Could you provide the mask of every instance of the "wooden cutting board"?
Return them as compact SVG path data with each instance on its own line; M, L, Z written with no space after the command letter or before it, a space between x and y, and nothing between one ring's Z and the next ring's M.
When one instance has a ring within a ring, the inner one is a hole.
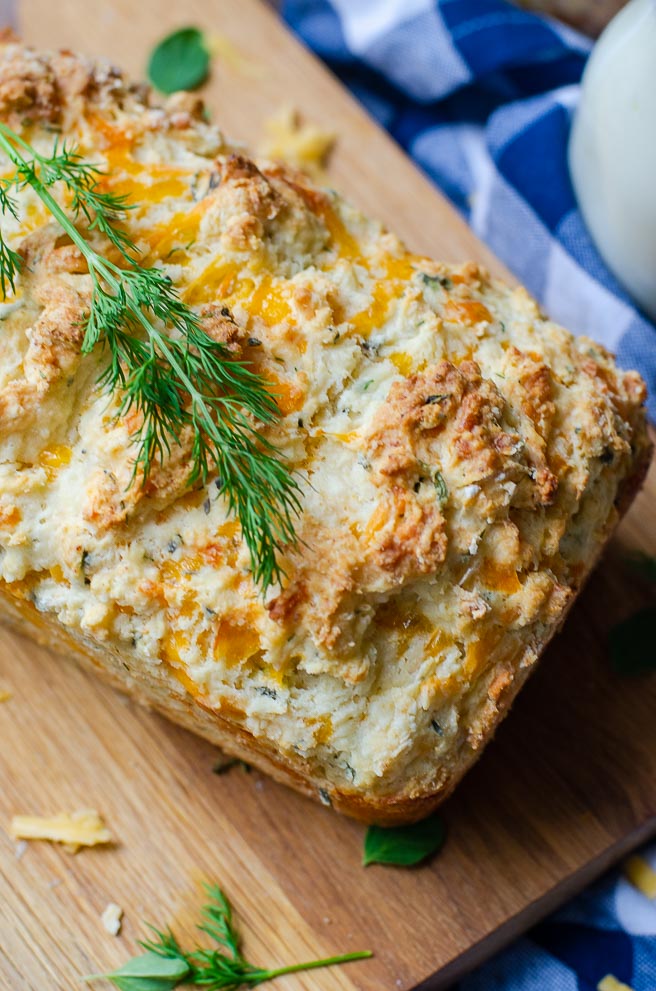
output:
M279 989L368 990L444 987L585 884L656 828L656 680L622 680L609 673L604 644L608 626L642 604L649 594L622 564L623 548L630 544L656 553L656 477L655 473L569 620L489 750L443 811L450 831L446 849L428 866L408 871L360 865L364 828L239 767L220 777L211 773L217 755L209 745L135 706L73 666L4 631L0 633L0 687L14 694L0 709L0 988L15 991L70 991L82 974L118 966L132 953L146 919L162 926L170 923L191 937L203 878L220 882L234 902L249 956L257 963L280 963L363 948L374 950L374 960L279 980ZM210 106L229 134L256 143L265 118L286 102L340 135L330 181L405 236L412 248L449 259L477 258L503 271L443 199L350 98L257 0L187 0L182 10L173 1L23 0L19 18L24 38L40 46L64 46L108 57L140 76L150 47L166 30L185 22L228 36L248 63L239 69L218 63L207 91ZM33 844L19 856L5 829L14 813L45 814L84 807L98 807L117 838L114 847L71 854L48 844ZM103 931L99 916L110 899L125 908L124 933L116 940Z

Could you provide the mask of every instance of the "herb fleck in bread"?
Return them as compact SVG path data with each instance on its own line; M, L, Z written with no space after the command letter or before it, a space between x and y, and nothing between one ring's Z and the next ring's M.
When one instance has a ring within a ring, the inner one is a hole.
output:
M144 487L130 486L136 416L115 420L120 397L103 394L96 385L104 354L80 355L81 326L92 288L83 259L28 188L21 193L19 217L2 216L2 233L25 260L20 280L0 306L0 594L6 617L66 654L73 654L150 705L293 786L353 816L385 824L420 818L445 798L482 749L566 612L643 477L650 455L639 375L619 371L604 348L548 322L525 292L494 282L474 264L453 268L410 253L394 236L294 170L266 162L254 162L203 120L199 102L185 94L153 107L144 88L128 86L114 69L65 54L41 55L8 41L0 50L0 116L44 153L52 151L53 131L78 144L86 158L106 168L105 188L134 199L126 224L146 263L164 269L210 334L270 381L283 415L265 434L300 475L303 493L298 550L285 556L286 583L262 596L251 579L248 554L216 481L189 490L190 438L185 435Z

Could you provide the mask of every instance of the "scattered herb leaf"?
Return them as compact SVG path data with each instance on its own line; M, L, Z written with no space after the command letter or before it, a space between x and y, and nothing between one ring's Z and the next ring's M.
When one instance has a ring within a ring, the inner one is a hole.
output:
M448 502L448 488L440 471L436 469L434 476L434 482L440 506L442 507Z
M453 285L452 280L447 277L425 273L421 272L420 275L421 279L425 285L434 288L439 286L446 289L450 289Z
M656 607L646 607L614 627L609 634L609 647L612 667L618 674L637 675L656 671L656 641L654 635L656 631Z
M202 910L203 921L197 926L199 930L217 943L219 949L198 947L189 952L182 949L171 930L161 931L150 925L154 939L139 942L145 953L131 960L118 970L110 974L85 976L84 981L104 979L112 982L122 991L171 991L181 985L200 986L215 991L237 991L242 987L252 987L286 974L335 965L371 957L371 951L358 952L270 969L256 967L246 961L241 952L239 935L234 925L230 903L219 887L205 885L209 901Z
M85 982L103 979L111 982L122 991L172 991L190 974L190 967L184 959L164 956L150 950L141 955L134 957L116 971L106 974L96 974L84 977Z
M193 90L204 82L209 73L210 57L202 32L194 27L186 27L175 31L161 40L151 53L147 70L148 77L153 86L164 94L169 94L182 90Z
M388 864L399 866L411 866L417 864L441 849L447 832L440 816L434 814L426 819L409 826L387 828L372 826L368 828L365 839L363 861L364 866L374 863Z

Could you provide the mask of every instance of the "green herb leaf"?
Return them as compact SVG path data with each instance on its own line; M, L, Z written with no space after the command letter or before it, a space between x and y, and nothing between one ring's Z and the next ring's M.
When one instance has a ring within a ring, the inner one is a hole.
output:
M442 508L447 503L449 495L447 486L440 471L436 469L434 476L434 482L439 503Z
M91 975L83 979L88 982L102 979L110 981L121 991L172 991L190 974L190 967L184 959L168 957L149 951L132 959L114 972L100 975Z
M206 47L203 34L198 28L187 27L175 31L163 39L155 48L150 57L147 70L148 77L153 86L164 94L170 94L178 91L195 89L205 81L209 72L210 56Z
M374 863L388 864L400 866L411 866L417 864L436 852L442 847L447 832L441 818L435 814L420 822L409 826L386 828L374 826L368 828L365 839L363 862L365 866Z
M427 286L432 288L441 287L447 289L453 288L453 283L451 279L447 277L425 273L421 272L420 275L422 282Z
M637 675L656 671L656 607L646 607L614 627L609 634L609 647L612 667L618 674Z

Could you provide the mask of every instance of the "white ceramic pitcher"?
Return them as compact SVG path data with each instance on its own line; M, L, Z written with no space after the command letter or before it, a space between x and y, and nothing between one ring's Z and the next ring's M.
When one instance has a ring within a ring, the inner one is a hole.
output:
M597 246L609 267L647 313L656 320L656 0L631 0L608 26L595 47L584 73L580 105L574 121L569 150L571 176L582 213Z

